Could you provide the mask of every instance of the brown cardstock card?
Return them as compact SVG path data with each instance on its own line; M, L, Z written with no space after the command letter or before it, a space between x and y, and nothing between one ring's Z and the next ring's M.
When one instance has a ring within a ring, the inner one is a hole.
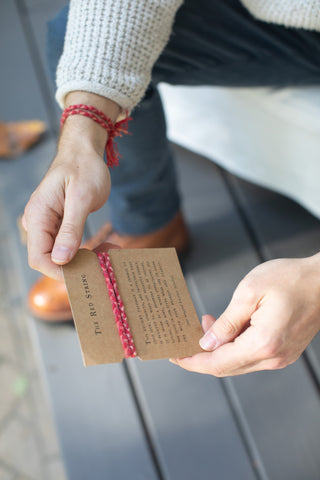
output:
M199 341L203 334L195 309L186 285L176 252L174 248L150 249L112 249L108 252L137 352L139 358L143 360L186 357L201 352ZM70 263L62 267L74 319L80 343L85 366L121 362L125 356L115 321L104 277L96 254L88 250L81 249Z

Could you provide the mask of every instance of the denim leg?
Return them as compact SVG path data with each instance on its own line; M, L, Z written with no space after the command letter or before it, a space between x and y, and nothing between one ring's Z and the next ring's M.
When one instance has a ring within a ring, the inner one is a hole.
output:
M130 135L118 139L117 144L121 156L119 166L111 170L111 178L112 186L109 201L112 223L116 231L131 234L137 234L150 232L160 228L172 219L179 209L180 205L174 162L169 143L166 137L166 124L161 100L157 89L151 85L140 105L133 112L133 120L129 124Z
M63 51L64 41L67 23L68 14L69 10L69 6L67 5L59 11L47 24L46 51L46 56L49 74L51 81L55 84L57 66Z
M186 0L178 11L170 40L153 69L153 81L181 85L213 85L229 87L250 87L273 86L277 87L294 86L319 85L320 81L320 33L263 22L254 18L239 0Z

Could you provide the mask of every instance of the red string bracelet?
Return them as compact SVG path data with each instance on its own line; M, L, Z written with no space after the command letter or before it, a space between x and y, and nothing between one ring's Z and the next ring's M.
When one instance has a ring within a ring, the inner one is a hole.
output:
M107 130L108 134L108 138L105 149L106 153L108 167L118 166L120 155L116 144L113 139L117 136L121 137L125 134L128 134L128 122L133 119L127 116L126 118L114 124L102 111L95 108L95 107L82 104L78 104L76 105L71 105L64 110L61 117L60 128L61 128L68 117L72 115L81 115L90 118Z
M136 350L129 326L123 303L120 296L112 266L110 260L108 253L97 253L97 254L102 271L104 275L113 312L118 331L123 347L125 355L125 358L133 358L137 356Z

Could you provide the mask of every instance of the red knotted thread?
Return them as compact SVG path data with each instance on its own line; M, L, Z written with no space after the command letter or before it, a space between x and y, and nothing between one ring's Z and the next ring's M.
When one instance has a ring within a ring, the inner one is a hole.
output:
M133 119L127 116L126 118L114 124L102 111L92 106L81 104L71 105L64 110L61 117L60 127L61 129L67 117L74 115L81 115L90 118L107 130L108 134L108 138L105 149L106 153L108 167L112 168L119 165L119 157L121 157L114 139L117 135L121 137L125 134L129 134L128 129L128 122Z
M137 356L136 349L133 340L122 300L121 299L114 274L109 255L103 252L97 254L102 271L104 275L113 312L115 320L123 347L125 355L125 358L132 358Z

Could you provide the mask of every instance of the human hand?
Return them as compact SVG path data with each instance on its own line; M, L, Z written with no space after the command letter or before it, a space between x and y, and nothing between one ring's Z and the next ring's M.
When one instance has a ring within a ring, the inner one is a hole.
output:
M236 289L230 303L224 312L216 321L212 315L204 315L202 323L205 334L199 343L207 351L190 357L170 360L186 370L209 374L219 377L238 375L255 371L280 369L296 361L320 329L320 253L315 256L301 259L282 259L266 262L253 269L240 283Z
M110 178L108 169L102 158L93 151L64 151L58 154L46 175L31 197L25 209L23 220L24 227L27 231L28 253L29 265L33 268L40 271L44 274L58 280L62 280L62 273L59 265L63 265L72 259L80 246L85 222L88 215L103 206L107 199L110 191Z
M88 118L80 116L68 117L64 127L59 142L57 154L48 172L27 203L22 221L27 234L28 254L29 265L44 274L58 280L63 279L60 265L67 263L72 259L80 246L85 222L88 214L102 207L107 200L111 188L109 171L103 159L103 154L107 139L107 132L99 125ZM68 104L77 103L85 103L93 105L104 110L114 121L119 113L119 107L112 102L95 95L82 92L73 92L68 99Z

